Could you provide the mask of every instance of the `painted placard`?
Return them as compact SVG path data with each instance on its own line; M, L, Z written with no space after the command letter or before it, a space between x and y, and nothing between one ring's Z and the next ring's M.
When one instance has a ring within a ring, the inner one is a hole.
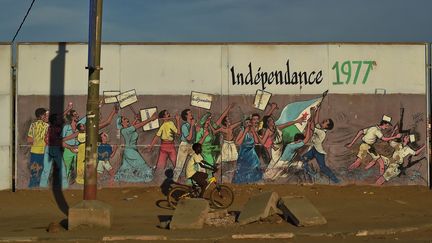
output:
M116 103L118 102L117 97L120 93L120 91L104 91L103 93L104 99L104 103L107 104Z
M132 104L137 102L138 101L135 89L134 89L122 93L116 96L117 99L120 105L120 108L123 108L128 106Z
M256 93L254 101L254 108L256 108L260 110L265 110L266 107L272 95L272 94L263 90L257 90Z
M192 91L191 94L191 106L193 106L203 108L209 110L211 107L213 96L210 94L203 93Z
M155 107L151 108L140 109L141 120L142 121L149 119L153 114L157 113L157 108ZM159 128L159 123L158 119L155 120L143 126L143 130L146 131L147 131Z

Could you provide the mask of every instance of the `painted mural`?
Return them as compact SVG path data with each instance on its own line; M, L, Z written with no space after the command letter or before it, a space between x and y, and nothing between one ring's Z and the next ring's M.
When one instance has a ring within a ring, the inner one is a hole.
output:
M294 183L342 185L353 184L398 185L402 184L427 185L428 164L426 153L426 112L425 94L409 93L387 93L386 88L373 88L375 93L359 94L347 94L336 91L342 86L349 86L353 89L373 83L375 71L381 63L372 60L356 61L337 61L327 68L293 69L293 59L287 59L283 68L265 69L253 62L243 63L243 69L233 64L227 68L227 85L236 89L246 87L247 92L222 94L209 92L204 86L189 84L189 90L176 95L168 94L137 93L138 88L123 90L106 89L101 91L98 160L97 170L99 187L159 185L168 179L178 183L190 183L187 172L194 160L192 146L195 142L201 144L201 156L209 165L217 165L219 169L217 177L224 183L247 184L274 183ZM18 106L21 111L18 116L19 133L18 164L18 188L47 188L53 185L59 185L63 188L79 188L84 184L85 150L85 96L66 94L57 98L64 107L52 109L53 98L49 96L28 94L17 97ZM301 90L310 87L318 91L302 94ZM275 91L293 88L300 91ZM211 171L197 168L210 176Z

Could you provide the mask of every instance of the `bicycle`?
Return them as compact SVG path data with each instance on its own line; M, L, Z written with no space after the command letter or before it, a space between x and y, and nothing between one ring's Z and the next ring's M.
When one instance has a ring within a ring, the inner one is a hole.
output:
M234 198L234 194L231 188L225 185L221 185L217 183L217 179L214 175L217 169L212 169L212 177L207 180L208 184L205 190L204 194L210 189L210 199L204 198L205 199L210 200L211 204L214 208L221 209L227 208L233 204ZM192 186L182 184L172 188L168 193L167 200L170 206L175 209L179 200L183 199L192 198L200 198L200 191L201 189L196 183L192 182Z

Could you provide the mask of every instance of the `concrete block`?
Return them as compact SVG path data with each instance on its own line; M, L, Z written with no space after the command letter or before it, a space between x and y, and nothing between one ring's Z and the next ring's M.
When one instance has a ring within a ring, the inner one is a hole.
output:
M72 230L80 225L94 227L110 228L112 223L112 207L109 205L100 201L94 200L84 200L73 207L69 208L68 219L68 230Z
M307 198L303 197L298 197L286 196L281 198L278 205L279 208L282 212L284 216L285 220L291 219L294 224L298 226L307 226L322 225L327 223L326 219L325 219L317 209Z
M267 217L279 211L277 205L279 198L278 194L275 192L264 192L250 198L242 210L238 219L238 222L242 225L254 222Z
M185 199L179 201L172 218L170 225L170 229L199 229L203 228L204 223L208 215L209 209L209 205L207 200L198 198L191 199Z

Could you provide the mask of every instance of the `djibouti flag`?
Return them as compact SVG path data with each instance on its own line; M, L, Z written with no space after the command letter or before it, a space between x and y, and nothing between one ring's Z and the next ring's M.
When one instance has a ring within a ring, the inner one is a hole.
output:
M304 101L295 102L289 104L284 107L279 118L276 122L276 125L280 125L290 121L293 121L301 117L305 117L306 120L310 118L311 111L311 107L315 107L320 104L327 93L327 90L322 97L312 99ZM282 130L283 136L283 140L285 144L290 143L293 141L295 134L299 133L303 133L307 125L307 122L300 123L302 124L297 123L288 127L287 127Z

